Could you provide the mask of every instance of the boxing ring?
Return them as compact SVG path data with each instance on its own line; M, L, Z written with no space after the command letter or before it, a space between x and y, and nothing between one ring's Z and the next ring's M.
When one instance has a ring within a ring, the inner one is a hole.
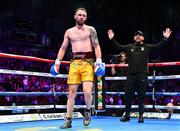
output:
M99 113L103 114L103 111L110 109L123 109L125 105L106 105L103 101L103 108L98 108L97 104L94 100L92 107L93 111L92 120L91 124L88 127L84 127L82 123L82 114L75 111L73 115L74 118L72 124L72 128L65 130L80 131L119 131L124 130L128 131L132 130L137 131L141 130L146 131L146 130L151 131L161 130L164 131L170 130L175 131L180 131L180 114L179 112L180 106L158 105L154 104L150 105L145 105L145 109L153 109L157 110L161 109L167 112L158 112L154 113L150 112L145 112L145 123L141 123L141 124L137 122L137 115L135 111L131 115L131 121L127 122L120 122L119 117L117 117L98 115ZM55 103L47 104L45 105L16 105L6 106L0 105L0 111L4 111L33 110L46 110L44 109L52 110L51 113L46 114L44 113L15 113L15 115L0 115L0 131L53 131L62 130L58 127L63 124L64 120L63 120L65 113L54 113L54 109L66 109L66 105L59 105ZM68 92L56 92L54 88L56 86L53 82L53 90L50 92L0 92L0 97L13 96L52 96L53 100L59 96L67 96ZM17 70L0 69L0 74L20 75L25 76L25 75L32 76L52 78L54 83L54 80L60 78L66 79L68 74L60 74L55 78L49 73L37 72ZM5 58L13 59L28 60L38 62L50 63L50 64L54 62L54 60L39 58L30 56L26 56L16 55L12 54L0 53L0 57ZM158 96L180 96L180 92L156 92L153 87L152 92L147 92L147 96L151 96L154 101ZM170 75L156 76L154 73L152 76L148 76L148 79L154 81L152 82L163 80L171 80L180 79L180 75ZM180 62L163 62L159 63L149 63L148 66L150 67L179 66ZM110 77L106 76L103 80L107 81L122 80L126 80L126 77ZM119 95L123 96L125 92L112 92L106 91L104 95L110 95L119 96ZM126 67L129 65L123 64L106 64L106 68L113 67ZM102 102L103 98L98 96L98 92L95 84L95 89L92 93L97 96L98 102ZM85 108L85 105L75 105L75 109ZM62 61L61 64L68 64L71 62L66 61ZM138 105L132 105L132 109L133 108L137 109ZM78 92L77 95L82 95L84 92ZM175 111L170 113L166 111L168 110ZM53 118L53 116L57 116Z

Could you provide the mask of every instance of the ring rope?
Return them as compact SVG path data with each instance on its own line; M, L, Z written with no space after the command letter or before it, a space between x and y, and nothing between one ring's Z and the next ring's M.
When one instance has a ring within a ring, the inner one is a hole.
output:
M49 77L53 77L50 73L46 73L36 72L27 71L13 70L4 69L0 69L0 73L5 74L12 74L25 75L38 76ZM65 74L59 74L55 77L58 78L66 78L69 76Z
M4 53L0 53L0 57L11 58L19 59L24 60L28 60L42 62L54 63L54 60L47 59L41 58L30 56L17 55L13 54ZM61 61L62 64L68 64L71 62L65 61Z
M164 62L152 63L148 63L148 66L151 67L156 67L169 66L179 66L180 65L180 61L175 61L177 62ZM106 64L106 67L126 67L129 65L127 64Z
M0 96L8 96L6 95L11 96L27 96L32 95L45 96L46 95L50 96L54 96L54 92L2 92L1 91ZM68 95L68 92L55 92L56 94L56 96L67 95ZM83 94L85 93L82 92L77 92L78 95ZM95 92L90 92L93 93Z
M11 58L26 60L28 60L42 62L54 63L54 60L47 59L30 56L26 56L13 54L4 53L0 53L0 57ZM166 62L152 63L148 63L148 66L159 66L157 67L161 66L159 67L164 66L176 66L180 65L180 61L175 61L177 62ZM129 65L127 64L106 64L106 67L126 67ZM65 61L61 61L62 64L68 64L71 62Z
M40 76L47 77L54 77L49 73L34 72L28 71L12 70L4 69L0 69L0 73L5 74L11 74L26 75ZM175 79L180 79L180 75L168 75L170 76L164 75L166 76L155 76L155 80L160 80ZM125 75L123 78L123 76L121 77L105 77L105 80L126 80L126 79ZM66 78L69 76L65 74L59 74L55 77L60 78ZM153 76L148 76L148 79L153 79Z
M38 109L53 109L54 107L54 105L26 105L22 106L0 106L0 110L23 110L27 109L31 110ZM180 106L172 106L172 107L160 105L155 105L155 108L158 109L172 109L179 110L180 108ZM105 105L107 109L108 108L123 108L121 109L125 108L125 105ZM66 109L67 107L67 105L56 105L56 109ZM74 105L74 108L78 109L79 108L86 108L86 105ZM152 109L153 107L153 105L145 105L145 108L148 109ZM132 105L132 108L138 108L138 105ZM93 108L96 106L92 105L90 106Z
M53 109L54 107L54 105L25 105L23 106L14 106L16 107L12 106L0 106L0 110L23 110L30 109L28 110L41 109ZM56 109L63 109L67 108L67 105L56 105ZM74 105L74 108L86 108L86 105ZM90 106L93 108L94 108L94 105Z
M54 61L55 60L46 59L30 56L25 56L12 54L4 53L0 53L0 57L11 58L26 60L36 61L40 62L44 62L53 63ZM9 74L31 75L32 75L48 77L54 77L48 73L32 72L28 71L24 71L10 70L0 69L0 73ZM178 61L176 62L166 62L152 63L148 63L148 66L176 66L180 65L180 62ZM34 109L39 106L39 109L47 109L48 107L50 108L54 108L54 105L41 105L29 106L29 105L27 106L16 106L17 110L18 108L19 107L26 107L26 109ZM20 93L16 92L16 93L26 95L46 95L54 95L54 92L28 92ZM180 77L180 75L172 75L168 76L156 76L155 79L158 80L175 79L179 79ZM172 92L174 93L166 92L156 92L156 95L178 95L179 97L180 93L178 92ZM129 65L127 64L106 64L106 67L126 67ZM105 80L126 80L126 77L106 77ZM124 108L124 105L106 105L106 108ZM4 109L11 110L15 108L11 106L0 106L0 110L6 110ZM168 109L171 107L165 106L163 106L155 105L155 108L161 108ZM67 78L68 75L60 74L56 77L63 78ZM64 94L66 95L69 93L65 92L56 92L56 95L60 95ZM56 108L66 108L66 105L56 105ZM76 108L85 108L85 105L75 105ZM145 105L145 108L151 108L154 106L152 105ZM180 109L180 106L173 106L172 109ZM63 64L68 64L71 62L65 61L60 62ZM132 105L132 108L138 108L138 106L136 105ZM153 76L149 76L148 79L153 79ZM1 92L2 96L4 93L4 96L7 92ZM79 92L78 94L84 94L83 92ZM152 94L152 92L148 92L147 94ZM7 95L13 94L13 92L9 92L10 94ZM118 92L117 92L113 94L118 94ZM105 93L108 94L108 92ZM112 91L111 94L113 93ZM26 93L28 94L25 94Z
M167 106L155 105L155 108L158 109L174 109L179 110L180 108L180 106L173 106L171 107ZM125 105L106 105L106 108L125 108ZM153 105L145 105L145 108L148 109L152 109L153 107ZM138 105L132 105L132 108L138 108Z
M148 79L150 80L154 79L157 80L161 80L174 79L180 79L180 75L166 75L162 76L155 76L155 78L152 77L154 76L148 76ZM128 78L124 76L121 77L105 77L105 80L125 80Z
M155 92L155 95L162 96L162 95L169 96L180 96L180 92ZM122 92L106 92L106 94L108 94L111 95L109 94L116 95L123 95L126 93ZM151 95L154 93L150 92L146 92L146 95ZM134 94L137 95L137 93Z
M32 95L36 95L40 96L47 95L53 96L54 94L54 92L2 92L1 91L0 96L8 96L6 95L13 96L23 96ZM180 96L180 92L156 92L155 95L156 95L163 96L161 95L170 96ZM124 92L105 92L106 94L113 95L124 95ZM56 96L67 95L68 95L68 92L56 92ZM82 92L77 92L78 96L79 95L85 94ZM152 92L147 92L146 95L152 95ZM136 95L138 94L136 93L135 93ZM93 93L95 92L90 92Z

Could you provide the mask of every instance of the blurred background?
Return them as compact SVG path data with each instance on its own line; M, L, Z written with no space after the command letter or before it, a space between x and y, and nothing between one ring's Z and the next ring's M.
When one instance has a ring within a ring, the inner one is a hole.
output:
M175 43L179 42L180 36L180 15L179 6L178 2L171 1L165 0L161 2L149 1L130 0L122 1L110 0L112 1L100 0L34 0L8 0L0 2L0 34L1 40L11 40L16 43L20 43L20 39L24 42L24 46L31 45L35 45L50 46L51 48L55 48L60 47L63 37L64 33L66 29L72 27L75 23L73 18L74 12L77 7L85 7L88 12L88 19L87 24L94 26L97 30L101 45L103 49L103 54L113 53L108 47L108 41L106 33L107 29L111 28L115 31L117 39L125 44L132 42L134 32L141 29L144 33L147 42L157 42L162 36L162 32L166 27L170 27L173 31L171 39L173 42L173 44L168 44L171 48L179 50L179 44L174 44L175 39ZM180 56L177 51L170 55L173 59Z
M97 31L100 44L102 49L103 59L107 64L121 51L113 51L109 45L108 37L106 32L110 28L114 30L116 39L123 44L127 44L133 42L133 35L135 31L140 30L144 32L145 36L145 41L149 43L155 43L162 39L162 32L166 27L170 27L173 31L168 43L161 51L153 52L150 57L150 62L157 62L180 61L180 3L172 0L156 1L126 0L127 1L109 0L5 0L7 1L2 0L0 3L0 52L38 57L51 59L55 59L62 42L65 30L75 25L75 22L73 18L75 9L79 7L87 8L88 16L87 24L95 27ZM52 80L49 78L30 76L29 77L13 75L0 74L1 82L0 91L52 91ZM45 65L44 63L11 59L5 58L0 58L0 69L6 69L25 70L43 72L49 72L50 64ZM54 100L48 98L43 102L42 96L29 98L27 100L14 96L14 98L1 96L0 103L2 105L10 105L14 102L17 104L40 104L50 103ZM180 91L180 80L171 80L169 81L162 81L156 90L163 91ZM158 69L158 74L168 74L179 73L180 71L178 67L167 67ZM62 79L57 79L56 83L58 88L55 90L60 91L66 91L67 89L66 80ZM71 60L71 47L69 47L64 60ZM166 105L168 100L173 98L168 98L159 98L159 104L163 104ZM69 67L63 66L62 73L67 73ZM180 101L178 96L175 100L174 104L179 105ZM66 104L66 96L60 99L63 100L62 104ZM110 86L111 82L107 83L107 90L111 90ZM83 101L83 97L76 98ZM109 102L110 96L107 97L107 102ZM107 75L111 75L107 69ZM118 97L119 100L124 98ZM37 101L41 98L41 102ZM56 103L60 103L58 99ZM151 100L147 101L151 104ZM22 82L26 79L25 83Z

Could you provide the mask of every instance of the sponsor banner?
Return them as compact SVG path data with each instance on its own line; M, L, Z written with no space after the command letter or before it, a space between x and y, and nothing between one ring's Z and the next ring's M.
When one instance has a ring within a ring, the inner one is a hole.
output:
M18 110L21 109L19 110L26 109L50 109L54 108L54 105L28 105L24 106L0 106L0 110Z
M165 119L169 119L169 113L165 113L151 112L144 112L143 117L148 118L152 118ZM132 117L138 117L139 115L139 113L137 112L133 112L129 115Z
M49 120L60 119L64 119L64 117L66 113L55 113L39 114L35 113L37 114L25 114L9 115L1 115L0 118L0 123L18 122L32 121L43 120ZM73 114L73 118L83 118L83 115L79 112L74 112Z
M41 120L40 116L37 114L19 114L17 115L1 115L0 118L0 123L17 122L32 121Z
M39 114L42 120L49 120L60 119L64 119L66 113L45 113L43 114ZM82 118L83 117L81 113L79 112L73 112L73 118Z
M171 117L171 119L180 119L180 114L172 114Z

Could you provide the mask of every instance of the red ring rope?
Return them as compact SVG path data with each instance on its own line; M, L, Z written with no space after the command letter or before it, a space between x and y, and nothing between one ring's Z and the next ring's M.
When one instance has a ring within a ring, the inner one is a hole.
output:
M53 60L40 58L36 57L28 56L16 55L14 54L0 53L0 57L11 58L19 59L26 60L36 61L41 62L45 62L52 63L55 61ZM66 61L62 61L62 64L68 64L71 62Z
M31 56L25 56L12 54L4 53L0 53L0 57L11 58L26 60L36 61L41 62L45 62L52 63L55 61L53 60L40 58ZM180 65L180 61L175 61L177 62L166 62L152 63L148 63L148 66L153 67L151 66L156 66L160 67L165 66L176 66ZM126 67L129 65L127 64L106 64L106 67ZM63 64L68 64L71 62L65 61L60 62Z

